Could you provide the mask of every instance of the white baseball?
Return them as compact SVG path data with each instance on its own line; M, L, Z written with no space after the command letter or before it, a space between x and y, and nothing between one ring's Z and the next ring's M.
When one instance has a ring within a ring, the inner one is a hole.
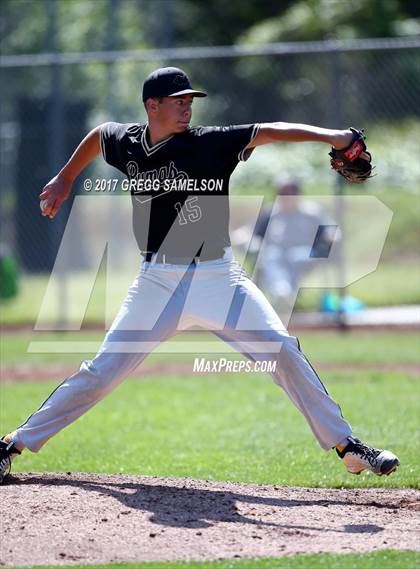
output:
M48 205L48 200L46 199L40 201L40 208L42 212L43 212Z

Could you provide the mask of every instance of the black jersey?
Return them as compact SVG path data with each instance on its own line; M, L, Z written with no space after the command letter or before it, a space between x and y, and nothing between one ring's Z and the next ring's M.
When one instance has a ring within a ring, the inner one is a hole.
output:
M239 160L246 160L252 152L245 147L256 137L259 125L241 125L222 127L193 127L182 133L175 134L153 146L148 142L148 126L139 124L122 124L111 122L102 125L100 136L102 153L106 161L127 175L133 206L133 229L140 251L159 251L171 256L190 257L200 254L205 257L214 258L223 255L223 250L230 245L229 230L229 179Z

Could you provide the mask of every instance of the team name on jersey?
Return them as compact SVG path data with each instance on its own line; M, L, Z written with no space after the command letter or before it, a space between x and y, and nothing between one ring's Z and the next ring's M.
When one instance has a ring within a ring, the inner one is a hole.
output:
M178 169L172 161L167 166L163 166L158 169L153 169L145 171L140 171L137 162L130 160L127 164L127 173L130 181L129 190L142 203L160 195L173 191L190 192L199 192L210 191L223 192L223 179L203 179L199 180L190 178L186 172ZM139 194L143 197L138 198Z
M167 166L163 166L158 169L153 169L144 171L140 171L137 161L131 160L127 164L127 173L130 179L142 179L157 180L163 183L164 180L171 179L178 179L176 180L189 179L186 171L178 170L172 160Z

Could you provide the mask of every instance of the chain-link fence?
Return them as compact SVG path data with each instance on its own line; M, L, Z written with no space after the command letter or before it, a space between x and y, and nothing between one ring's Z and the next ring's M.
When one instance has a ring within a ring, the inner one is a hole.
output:
M206 90L210 97L194 102L193 124L226 124L281 121L314 124L327 127L343 128L350 125L366 128L378 175L370 187L393 188L414 193L419 187L419 79L418 38L390 40L362 40L350 42L315 42L295 44L278 44L246 48L197 48L135 52L113 52L11 56L1 58L2 103L0 119L1 163L1 239L16 255L22 268L34 272L51 270L71 206L71 201L52 223L40 216L38 196L41 189L63 164L77 143L89 129L104 121L131 122L146 121L140 97L142 79L154 68L168 64L183 67L190 75L194 84ZM247 165L239 167L233 178L233 185L237 191L250 194L270 192L273 178L297 174L303 184L320 192L333 192L337 177L329 171L327 152L318 145L283 145L260 148ZM97 161L91 169L91 175L111 174L103 162ZM94 229L95 219L80 220L87 237ZM74 260L74 267L83 268L89 261L81 256ZM84 192L80 179L76 184L76 192Z

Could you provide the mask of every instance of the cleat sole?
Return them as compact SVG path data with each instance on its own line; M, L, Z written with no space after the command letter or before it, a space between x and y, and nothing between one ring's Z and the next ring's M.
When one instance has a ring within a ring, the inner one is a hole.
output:
M382 473L381 474L389 476L392 473L397 469L400 464L399 460L397 458L391 465L388 470Z

